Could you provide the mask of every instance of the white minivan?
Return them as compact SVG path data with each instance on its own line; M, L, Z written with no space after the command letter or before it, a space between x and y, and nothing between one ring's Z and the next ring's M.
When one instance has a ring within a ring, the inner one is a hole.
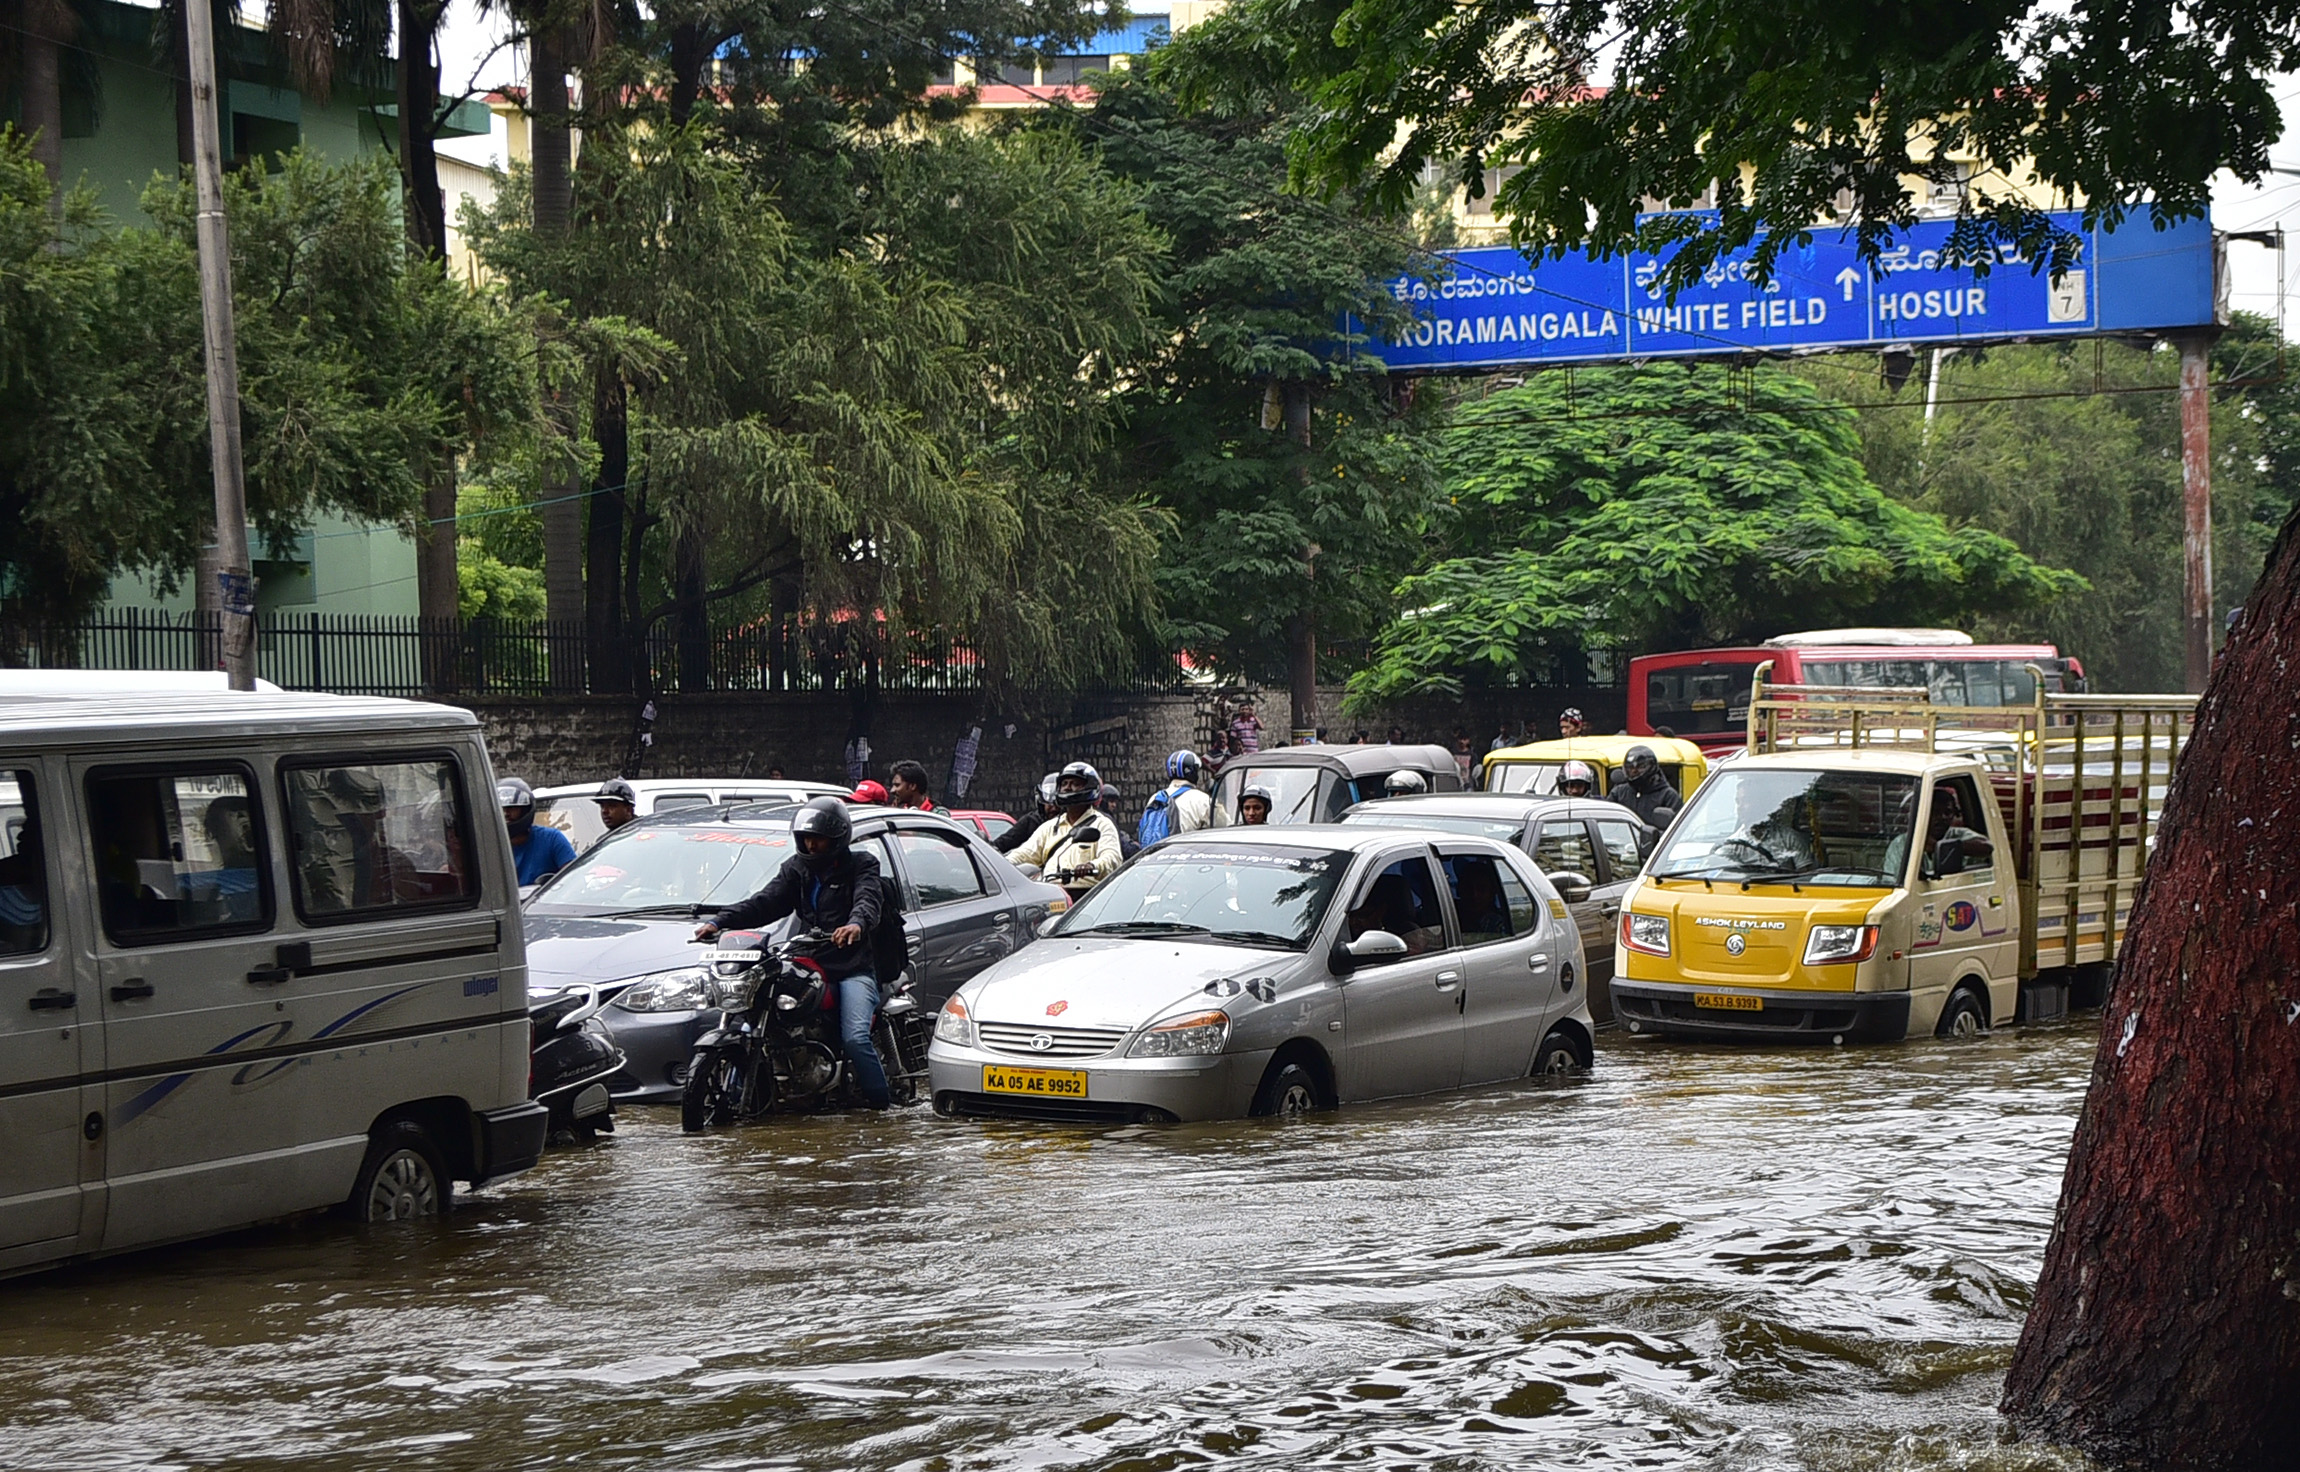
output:
M529 1099L525 963L509 844L492 803L493 776L475 718L461 709L406 701L268 692L22 693L0 685L0 1273L205 1234L337 1204L368 1221L425 1215L443 1206L455 1180L477 1182L526 1168L540 1156L548 1116Z

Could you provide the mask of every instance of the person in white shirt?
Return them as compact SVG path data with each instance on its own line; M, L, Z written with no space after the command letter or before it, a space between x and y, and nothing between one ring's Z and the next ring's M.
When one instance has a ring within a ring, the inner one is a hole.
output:
M1058 773L1055 799L1057 813L1007 856L1018 865L1035 865L1045 878L1079 897L1122 865L1122 856L1115 822L1095 809L1102 785L1099 772L1086 762L1072 762Z

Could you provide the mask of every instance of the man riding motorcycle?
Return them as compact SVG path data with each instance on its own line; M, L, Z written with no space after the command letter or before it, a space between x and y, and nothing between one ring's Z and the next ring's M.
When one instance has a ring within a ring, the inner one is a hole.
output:
M1622 777L1607 794L1611 800L1631 810L1657 831L1667 829L1682 804L1677 789L1660 770L1656 753L1650 747L1640 744L1629 747L1622 759Z
M822 796L807 803L793 819L792 836L800 851L784 861L773 878L758 893L725 909L695 930L696 940L713 940L724 930L757 928L796 913L803 929L829 931L834 949L819 958L838 993L841 1041L855 1079L872 1109L885 1110L891 1101L890 1086L871 1037L871 1022L881 1000L871 940L883 913L882 878L876 857L852 849L852 824L843 799Z
M1094 809L1103 783L1097 770L1085 761L1069 763L1057 774L1055 796L1057 814L1008 855L1017 865L1035 864L1046 878L1079 897L1120 866L1122 857L1115 823Z
M1595 796L1595 775L1593 769L1586 763L1576 760L1566 762L1560 770L1556 785L1556 792L1560 795L1571 798L1583 798Z

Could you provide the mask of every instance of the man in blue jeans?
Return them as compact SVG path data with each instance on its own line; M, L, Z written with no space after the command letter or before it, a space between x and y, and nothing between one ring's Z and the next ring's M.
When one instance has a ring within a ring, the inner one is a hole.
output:
M798 849L758 893L725 909L696 930L696 940L713 940L722 930L759 928L795 913L804 928L830 932L834 950L820 958L838 990L842 1044L854 1076L871 1108L882 1110L890 1105L890 1087L870 1033L879 998L874 971L872 938L883 914L883 885L876 858L852 849L852 825L844 801L826 796L809 801L793 819L793 837Z

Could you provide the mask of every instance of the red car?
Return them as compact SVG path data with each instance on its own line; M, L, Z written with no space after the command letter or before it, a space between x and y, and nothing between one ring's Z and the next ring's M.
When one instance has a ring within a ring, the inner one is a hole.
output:
M989 840L995 840L1014 826L1014 819L1003 811L947 809L937 809L950 819L974 828Z

